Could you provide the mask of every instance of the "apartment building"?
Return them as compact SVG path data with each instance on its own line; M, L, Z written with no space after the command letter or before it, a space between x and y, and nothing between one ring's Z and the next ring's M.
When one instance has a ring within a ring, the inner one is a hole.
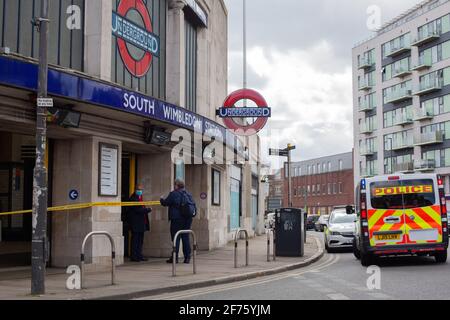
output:
M291 164L292 176L292 206L296 208L305 208L309 214L330 214L334 206L344 206L353 204L354 185L353 178L353 152L334 155L305 161L297 162ZM283 206L288 207L288 167L286 163L283 172L284 181L283 192Z
M355 151L354 163L355 182L362 178L382 174L420 172L434 172L445 176L446 190L449 194L450 180L450 0L426 0L385 25L372 38L357 45L353 50L354 131Z

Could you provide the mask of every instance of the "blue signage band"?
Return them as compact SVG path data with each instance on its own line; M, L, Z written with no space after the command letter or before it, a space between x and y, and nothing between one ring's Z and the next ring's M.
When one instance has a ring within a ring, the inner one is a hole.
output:
M119 15L114 11L112 14L112 31L113 35L122 39L129 43L134 45L139 48L154 55L154 56L159 57L160 53L160 38L156 35L149 32L126 18Z
M225 108L221 107L217 112L217 115L222 118L267 118L271 117L271 108L266 107L262 108Z
M236 135L226 128L212 120L167 102L129 90L107 82L86 77L57 69L49 68L48 79L48 91L49 95L82 102L137 115L147 119L152 119L190 130L200 132L211 138L215 137L217 141L225 142L227 146L237 150L236 143ZM20 88L34 92L37 90L38 64L24 60L0 55L0 84L12 87Z

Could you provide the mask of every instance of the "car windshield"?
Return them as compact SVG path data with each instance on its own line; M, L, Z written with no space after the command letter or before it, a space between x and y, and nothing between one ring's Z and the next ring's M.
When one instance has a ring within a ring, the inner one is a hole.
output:
M434 190L434 184L433 180L406 180L404 181L376 182L371 184L371 188L370 192L371 196L371 204L374 209L403 209L427 207L435 204L436 200Z
M357 217L356 215L338 214L334 214L331 219L330 223L333 224L340 224L351 223L355 222L355 221Z

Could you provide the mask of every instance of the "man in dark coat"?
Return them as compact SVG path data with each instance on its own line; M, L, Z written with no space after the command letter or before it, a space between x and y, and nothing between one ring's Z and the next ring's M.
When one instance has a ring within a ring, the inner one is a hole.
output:
M185 187L185 182L178 178L175 182L174 191L170 193L167 199L161 198L161 205L169 208L169 215L171 238L173 242L176 233L182 230L190 230L192 225L193 219L192 217L184 217L181 213L180 208L182 201L183 193L186 192ZM189 264L191 259L190 234L185 234L180 236L183 242L184 263ZM178 238L176 245L176 261L178 264L178 255L180 244L180 238ZM173 257L172 256L166 263L173 263Z
M142 253L144 239L144 235L146 231L150 231L150 226L149 222L148 215L152 210L147 208L144 206L137 206L133 207L129 207L128 212L128 218L130 227L132 234L132 244L131 261L135 262L148 261L144 257ZM128 202L143 202L143 185L138 185L137 189L130 198Z

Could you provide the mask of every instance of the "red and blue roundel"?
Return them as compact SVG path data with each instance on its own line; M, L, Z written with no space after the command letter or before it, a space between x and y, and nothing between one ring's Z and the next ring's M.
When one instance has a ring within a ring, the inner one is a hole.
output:
M250 89L241 89L230 94L225 101L222 107L217 111L217 115L222 118L225 125L228 129L233 131L238 135L249 136L257 133L264 128L268 120L271 116L271 108L269 108L266 101L262 95L255 91ZM258 106L255 108L236 108L236 103L244 99L253 101ZM252 125L245 125L241 122L237 122L232 118L258 118Z
M139 78L145 76L151 67L153 56L159 57L160 47L160 38L154 34L150 15L144 0L121 0L117 9L117 12L113 12L112 23L112 33L116 36L119 53L128 71L135 77ZM134 10L138 12L144 23L144 27L139 25L126 18L130 10ZM139 60L133 57L126 44L132 45L144 51L143 57Z

